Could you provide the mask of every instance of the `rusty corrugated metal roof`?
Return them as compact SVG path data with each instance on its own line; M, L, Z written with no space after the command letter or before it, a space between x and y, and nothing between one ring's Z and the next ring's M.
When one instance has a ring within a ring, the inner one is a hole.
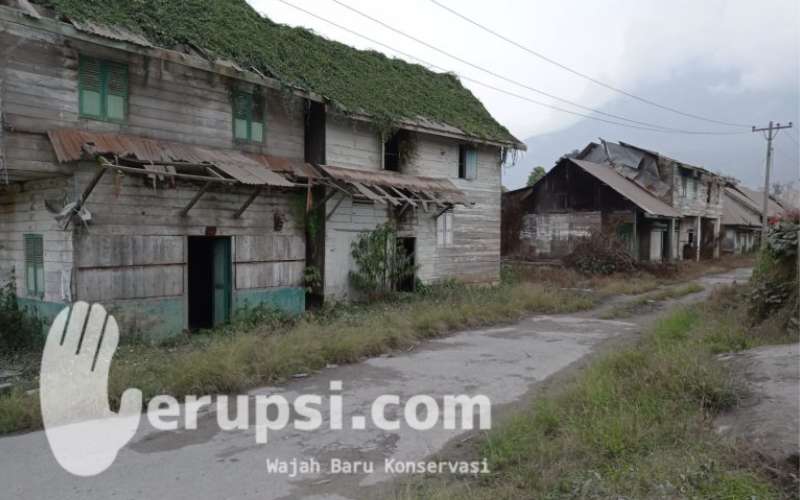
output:
M582 160L572 159L568 159L573 163L588 173L602 182L649 214L667 217L680 217L680 213L676 209L659 199L649 192L640 186L608 166Z
M447 179L418 176L406 175L390 171L368 171L325 165L320 167L325 172L335 179L367 185L387 185L414 191L427 191L444 193L465 194Z
M315 179L320 177L319 173L315 170L313 166L308 163L287 158L270 155L249 155L263 165L272 170L281 174L287 174L300 179Z
M115 155L121 158L137 159L157 165L161 163L180 162L209 165L244 184L255 185L266 185L278 187L294 187L294 183L242 152L177 143L111 133L96 133L73 129L49 130L48 135L59 162L68 162L88 159L84 149L84 145L90 145L97 155Z
M338 181L352 185L356 191L363 194L364 185L374 188L380 193L391 196L391 193L386 193L382 189L388 187L407 190L416 193L423 193L431 198L444 203L455 204L466 204L466 197L463 191L459 190L454 184L447 179L407 175L385 170L377 171L368 171L326 165L318 167L326 174Z

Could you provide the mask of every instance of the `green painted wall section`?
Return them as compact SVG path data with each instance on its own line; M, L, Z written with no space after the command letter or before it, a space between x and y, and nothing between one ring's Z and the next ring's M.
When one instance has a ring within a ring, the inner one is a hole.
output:
M19 306L27 309L43 321L43 334L45 335L49 330L50 326L55 318L68 304L63 303L49 302L44 301L27 297L18 297L17 299Z
M183 297L171 297L169 298L133 300L103 304L108 312L114 316L120 326L120 337L125 338L137 337L156 342L176 336L184 330L185 306ZM301 314L305 309L305 289L296 287L249 290L233 290L233 311L265 304L273 306L291 314ZM46 333L55 317L68 304L48 302L27 298L19 297L19 305L28 308L45 321L43 334Z
M298 287L288 287L286 288L254 289L255 290L234 290L233 295L233 308L234 312L241 309L261 305L270 305L291 314L301 314L305 309L305 289Z
M137 337L149 341L157 342L180 334L184 329L185 310L183 297L167 297L169 298L145 299L115 302L104 305L109 313L114 316L119 325L121 338Z

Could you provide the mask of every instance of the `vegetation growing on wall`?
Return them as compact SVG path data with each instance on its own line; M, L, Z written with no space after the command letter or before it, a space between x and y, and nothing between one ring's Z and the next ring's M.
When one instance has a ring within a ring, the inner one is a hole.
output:
M328 98L340 111L368 113L380 124L396 123L400 120L422 117L457 127L468 134L489 139L514 140L506 128L495 121L476 97L460 83L456 75L431 72L422 66L391 58L374 51L363 51L322 37L304 29L277 24L259 14L243 0L70 0L39 0L65 18L119 26L141 34L157 45L168 48L184 45L199 47L215 56L234 60L244 68L254 67L290 86L314 92Z
M390 224L384 224L369 232L362 233L352 244L352 254L355 265L355 270L350 272L350 280L355 288L367 294L371 298L383 296L390 292L395 291L399 283L405 279L414 275L415 267L412 256L408 255L401 246L397 245L397 235L395 230Z
M16 296L16 287L13 279L0 288L0 352L14 352L22 350L35 348L42 343L43 339L42 331L43 325L40 319L26 308L20 306Z

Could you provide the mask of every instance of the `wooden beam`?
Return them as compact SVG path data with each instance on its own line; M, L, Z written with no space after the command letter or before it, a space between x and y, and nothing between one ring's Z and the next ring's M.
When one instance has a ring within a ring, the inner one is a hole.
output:
M152 175L152 174L177 178L187 180L233 184L238 183L238 181L234 179L228 179L197 175L166 172L152 172L141 168L133 167L127 167L119 165L112 164L107 168L112 168L124 172L139 175Z
M330 219L330 218L335 212L343 201L344 201L345 197L341 197L336 203L332 209L327 215L326 213L326 221Z
M393 186L388 186L391 190L403 199L407 203L415 207L417 206L415 202L400 191L400 190Z
M187 216L192 207L197 203L204 193L208 190L212 183L213 182L207 182L185 207L181 210L180 215L183 217Z
M262 189L262 186L258 186L245 202L233 216L233 218L239 219L241 216L257 197L260 193Z

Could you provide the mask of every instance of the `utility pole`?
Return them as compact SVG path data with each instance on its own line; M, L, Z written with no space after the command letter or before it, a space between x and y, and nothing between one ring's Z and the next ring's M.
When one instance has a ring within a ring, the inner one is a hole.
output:
M768 223L768 210L770 173L772 160L772 153L773 149L772 142L780 130L792 128L793 124L789 121L788 125L783 125L770 121L768 127L758 128L752 126L752 132L766 132L767 148L766 158L765 181L764 196L762 208L762 222L761 241L760 245L762 249L766 246Z

